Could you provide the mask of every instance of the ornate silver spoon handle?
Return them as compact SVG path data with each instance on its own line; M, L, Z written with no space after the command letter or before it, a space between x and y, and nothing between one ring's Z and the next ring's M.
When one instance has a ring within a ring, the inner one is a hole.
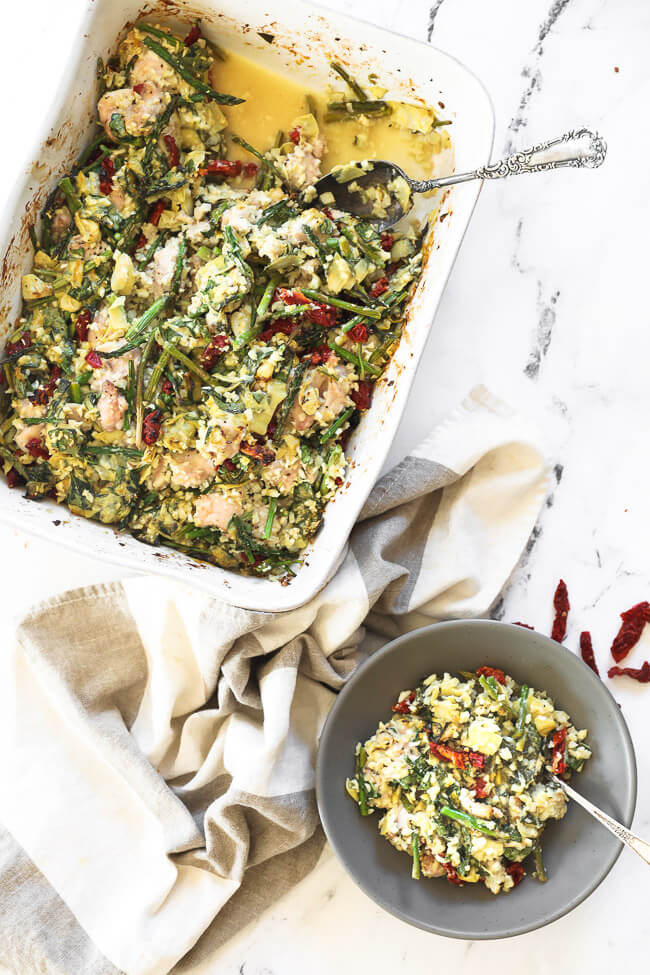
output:
M623 843L634 851L644 860L650 864L650 844L633 833L624 826L609 816L596 806L584 798L566 783L553 775L551 777L554 783L562 788L566 794L600 822Z
M571 131L557 138L515 153L498 162L481 167L471 172L436 179L420 181L408 180L412 192L423 192L476 179L495 179L515 175L569 167L576 168L598 168L604 161L607 149L605 141L597 134L585 128ZM564 150L561 154L557 152L560 147Z

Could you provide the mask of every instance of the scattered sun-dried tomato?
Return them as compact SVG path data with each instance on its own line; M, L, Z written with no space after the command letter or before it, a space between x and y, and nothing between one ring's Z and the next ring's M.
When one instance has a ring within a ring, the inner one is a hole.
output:
M330 208L326 206L321 206L321 210L329 220L334 221L335 221L335 219L332 212Z
M328 345L323 344L316 347L313 351L310 357L310 363L313 365L318 365L326 363L332 353L332 351Z
M297 145L300 141L300 127L296 127L289 131L288 136L291 142Z
M230 345L230 341L227 335L221 333L212 337L212 338L201 354L201 364L204 369L209 370L213 368L220 357L223 353Z
M485 798L488 794L489 790L488 783L484 778L479 776L475 779L474 786L474 790L476 797L480 799Z
M491 676L495 678L501 685L505 685L506 681L505 675L502 669L487 666L479 667L476 672L479 676L483 676L487 677Z
M144 94L146 86L145 83L139 83L134 85L133 86L133 91L140 96Z
M166 198L161 198L153 203L149 209L147 216L147 221L153 225L158 226L161 215L167 209L169 202Z
M385 232L381 234L381 246L383 250L390 251L394 243L394 237L391 233Z
M337 324L339 317L339 312L335 307L316 302L307 310L306 314L307 318L312 324L316 324L327 329L333 327Z
M564 727L554 731L552 742L553 752L551 766L553 772L557 775L563 775L566 770L566 743L567 729Z
M555 591L553 602L555 613L552 629L551 638L556 641L561 643L566 635L567 623L567 618L570 606L567 587L564 581L561 579Z
M9 488L15 488L20 486L24 484L24 480L15 468L11 467L6 475Z
M447 880L451 883L457 886L463 886L464 882L459 876L454 866L451 863L447 862L442 864L446 872L447 876Z
M27 441L26 445L26 449L31 456L37 459L42 459L47 460L50 456L49 452L40 438L36 437Z
M99 184L100 192L104 195L109 195L113 187L114 163L111 157L105 157L102 161L99 168Z
M347 334L354 342L363 343L367 342L368 334L367 325L360 323L350 329Z
M520 621L515 621L513 625L516 625L530 630L534 630L534 627L530 625Z
M137 251L147 243L146 237L141 231L133 246L132 251L133 252Z
M595 658L591 635L589 631L583 631L580 635L580 650L583 661L599 676L599 670Z
M409 704L413 702L415 698L415 691L411 691L405 698L397 703L392 707L392 711L398 713L404 714L410 712Z
M87 341L88 333L88 328L93 317L91 310L85 307L78 315L74 326L78 341L83 342Z
M166 395L171 395L174 391L174 387L171 381L167 377L162 382L161 386L162 392Z
M623 622L611 646L611 653L617 663L624 659L639 640L645 624L650 621L650 603L642 601L620 614Z
M199 174L203 176L216 175L220 175L226 177L234 177L240 175L242 170L242 160L213 159L198 170Z
M388 276L384 276L372 284L369 293L370 297L377 298L389 289Z
M365 380L360 380L358 383L358 389L349 394L357 409L361 411L366 410L370 407L372 390L372 383Z
M99 355L95 350L90 350L85 357L85 361L94 369L98 369L102 367L102 361Z
M143 420L142 433L142 438L147 445L151 445L155 443L159 437L162 423L162 410L156 409L146 415Z
M641 683L650 683L650 662L645 661L640 668L634 668L613 666L608 671L608 677L623 676L627 676Z
M291 335L293 331L299 327L300 322L294 318L278 318L271 322L269 326L260 333L260 339L265 342L269 341L275 334L281 333L287 335Z
M179 150L175 138L169 134L165 134L163 137L168 153L171 168L178 167L180 160Z
M18 340L14 342L8 342L5 348L5 356L11 356L31 346L32 343L31 334L28 330L22 332Z
M292 289L281 287L275 289L273 297L273 302L278 301L284 304L289 305L309 304L310 300L298 289Z
M459 769L465 769L470 766L481 769L485 767L486 757L481 753L468 750L457 750L446 744L437 742L430 742L430 750L433 755L438 758L449 762Z
M272 463L275 459L275 453L273 449L260 443L242 443L240 447L240 452L260 462L264 466Z
M523 879L525 875L525 870L521 862L515 861L506 866L506 871L512 878L514 886L517 886Z
M257 163L251 162L244 164L243 171L244 176L249 178L254 177L257 175L259 167Z
M57 384L62 374L61 367L56 364L52 368L49 381L45 386L37 390L33 395L29 397L32 402L41 405L46 405L53 394Z
M184 44L189 47L193 45L201 36L200 28L199 28L198 24L194 24L186 36L184 40Z

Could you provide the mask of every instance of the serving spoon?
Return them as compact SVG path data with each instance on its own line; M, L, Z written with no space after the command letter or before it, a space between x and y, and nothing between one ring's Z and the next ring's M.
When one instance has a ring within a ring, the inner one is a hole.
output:
M389 229L413 207L413 195L477 179L495 179L515 175L569 167L576 168L598 168L604 161L607 148L604 140L596 133L582 127L528 149L518 151L497 162L480 167L473 171L434 179L413 180L396 164L383 160L368 160L351 174L349 167L338 167L315 183L317 195L331 194L336 208L365 219L381 231ZM386 207L386 215L378 217L373 212L373 199L368 200L362 191L369 188L385 188L392 199ZM388 186L395 180L404 180L409 190L407 207L403 205Z
M624 844L640 856L646 863L650 864L650 844L633 833L627 828L615 820L578 793L565 782L552 773L550 777L554 784L561 788L567 796L576 802L603 825Z

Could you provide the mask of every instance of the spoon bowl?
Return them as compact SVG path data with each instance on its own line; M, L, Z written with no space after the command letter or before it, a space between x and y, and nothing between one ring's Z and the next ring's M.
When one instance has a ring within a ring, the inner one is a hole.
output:
M604 162L607 149L605 141L596 133L586 128L581 128L527 149L518 151L495 163L480 167L474 171L426 180L414 180L395 164L385 160L368 160L349 166L337 167L315 183L316 193L323 203L330 202L338 209L364 219L371 223L380 231L388 230L413 208L413 194L426 192L477 179L496 179L521 174L565 168L597 168Z

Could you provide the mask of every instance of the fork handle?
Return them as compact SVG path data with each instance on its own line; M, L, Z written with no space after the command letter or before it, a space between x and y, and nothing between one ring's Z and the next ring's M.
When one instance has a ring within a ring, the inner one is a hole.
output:
M567 784L561 780L554 778L555 782L560 785L566 794L594 817L624 844L638 854L646 863L650 864L650 844L635 834L578 793Z
M519 174L546 171L567 167L578 168L598 168L604 161L607 149L605 141L596 133L586 128L573 130L557 138L514 153L500 161L479 168L471 172L423 181L408 180L411 190L418 193L477 179L496 179ZM537 161L536 157L562 146L567 146L566 154L553 158L542 158Z

